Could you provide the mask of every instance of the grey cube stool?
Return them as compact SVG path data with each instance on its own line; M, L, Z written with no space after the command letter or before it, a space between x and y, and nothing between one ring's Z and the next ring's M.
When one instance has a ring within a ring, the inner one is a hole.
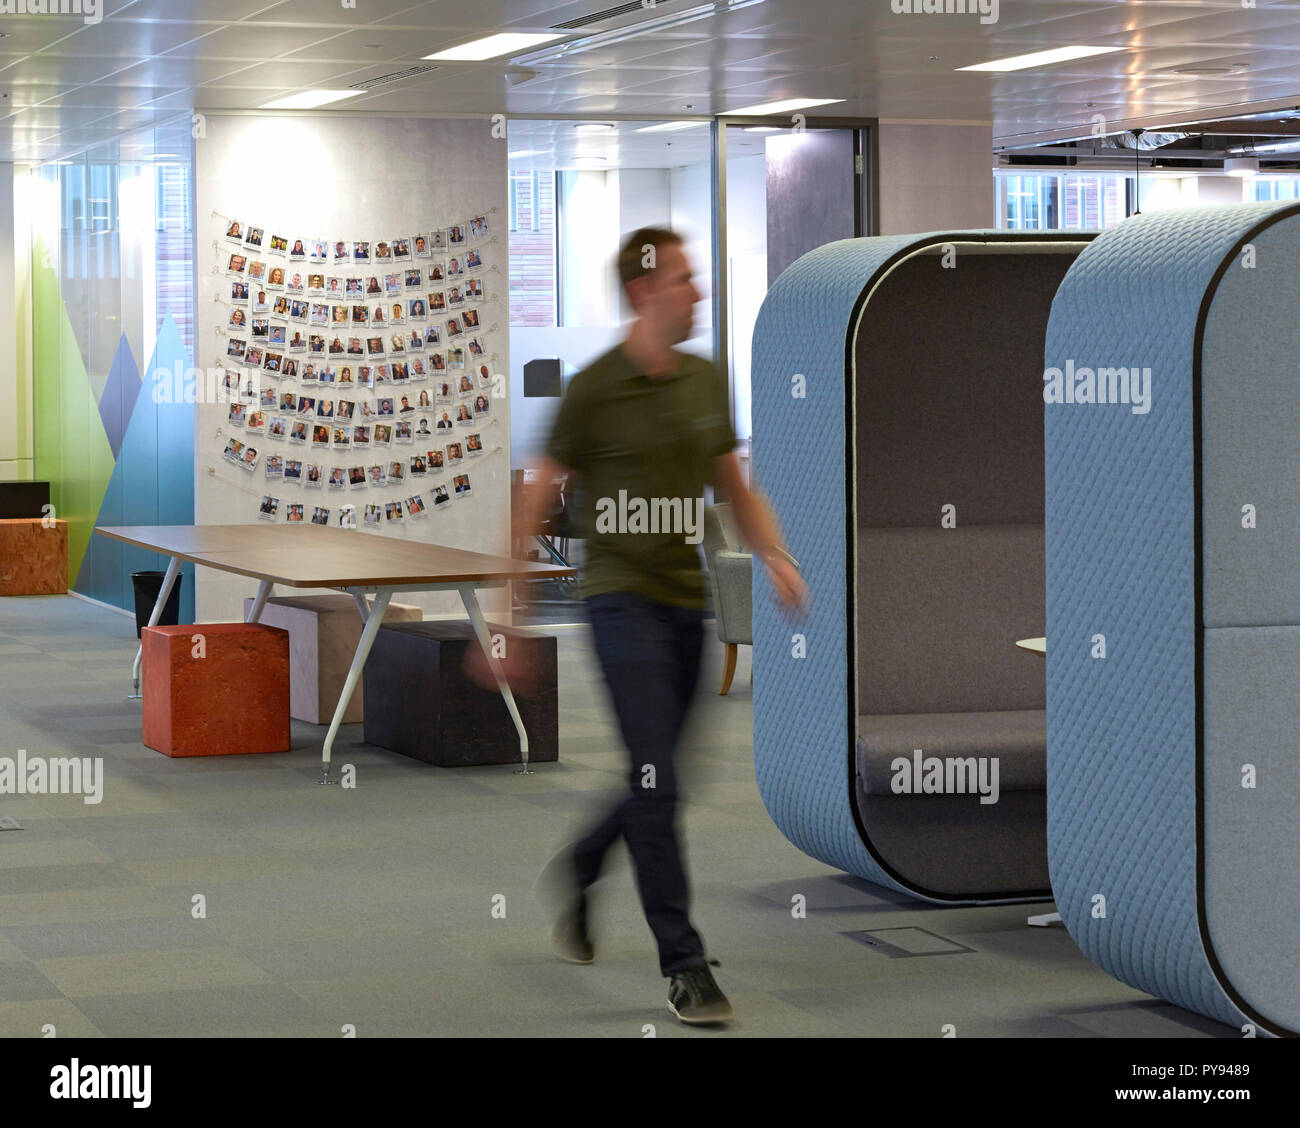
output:
M499 690L483 688L471 681L463 668L470 650L479 646L469 621L435 620L384 625L378 632L365 669L365 742L443 767L520 763L519 737ZM515 654L523 647L540 675L536 693L515 693L516 703L529 741L529 763L558 761L557 639L552 636L519 631L488 623L489 634L506 636L507 653Z

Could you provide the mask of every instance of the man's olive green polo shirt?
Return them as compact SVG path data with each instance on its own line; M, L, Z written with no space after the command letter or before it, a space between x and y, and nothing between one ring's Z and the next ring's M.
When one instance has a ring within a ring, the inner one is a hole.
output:
M551 459L579 473L584 507L578 517L585 536L586 558L581 584L583 598L610 592L632 592L663 603L703 610L707 605L699 545L703 535L703 486L713 480L713 459L736 447L724 380L711 362L675 350L676 366L670 375L651 378L638 370L620 345L574 376L563 399L545 452Z

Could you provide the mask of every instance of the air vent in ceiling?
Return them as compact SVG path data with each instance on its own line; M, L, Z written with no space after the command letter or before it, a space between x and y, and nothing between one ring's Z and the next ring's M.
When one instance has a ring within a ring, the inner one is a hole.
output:
M574 30L590 26L640 10L648 10L646 5L639 0L632 0L632 2L617 5L599 12L551 26L553 30ZM668 6L667 0L660 0L651 7Z
M393 72L350 85L348 89L367 90L433 71L439 68L432 66L414 66L404 70Z

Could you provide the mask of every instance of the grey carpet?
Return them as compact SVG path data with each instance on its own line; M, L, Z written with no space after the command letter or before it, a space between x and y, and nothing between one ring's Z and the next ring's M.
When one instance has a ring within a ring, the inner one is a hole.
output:
M621 753L585 628L560 629L561 760L525 778L505 768L437 769L360 743L362 726L346 726L335 749L335 763L356 765L357 789L316 786L322 728L294 723L292 752L270 756L171 761L140 744L140 703L125 701L136 642L131 620L70 597L0 598L0 751L103 756L107 781L102 805L85 805L78 797L0 797L0 810L26 829L0 833L0 1035L38 1037L48 1023L61 1036L337 1036L350 1023L360 1036L641 1036L647 1023L661 1036L718 1037L716 1032L683 1029L665 1008L666 993L621 847L612 858L595 907L599 962L580 968L549 955L547 918L530 891L543 861L622 785ZM1051 906L951 909L904 900L819 864L786 842L765 813L753 779L749 648L743 648L731 695L718 697L722 648L711 638L688 744L684 830L694 882L694 915L738 1015L727 1036L937 1036L947 1023L961 1036L1158 1037L1232 1036L1233 1031L1124 987L1087 962L1061 928L1027 929L1024 916ZM889 928L923 928L973 950L952 955L895 959L844 934ZM190 915L194 895L206 898L206 920ZM795 896L806 898L807 918L791 915ZM497 894L504 896L504 920L491 914Z

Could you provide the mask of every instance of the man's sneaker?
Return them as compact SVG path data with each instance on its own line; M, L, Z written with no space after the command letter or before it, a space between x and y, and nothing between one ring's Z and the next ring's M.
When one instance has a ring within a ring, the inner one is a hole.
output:
M559 957L569 962L587 964L594 962L594 949L588 929L588 905L585 893L578 886L570 847L565 847L556 853L543 869L534 886L534 893L554 918L552 933L552 948Z
M690 967L671 976L669 988L669 1008L684 1024L709 1024L729 1021L733 1015L731 1005L716 983L708 966Z
M587 908L585 895L579 894L577 898L560 912L552 932L552 947L556 954L565 961L578 964L589 964L594 962L595 956L594 949L587 926Z

